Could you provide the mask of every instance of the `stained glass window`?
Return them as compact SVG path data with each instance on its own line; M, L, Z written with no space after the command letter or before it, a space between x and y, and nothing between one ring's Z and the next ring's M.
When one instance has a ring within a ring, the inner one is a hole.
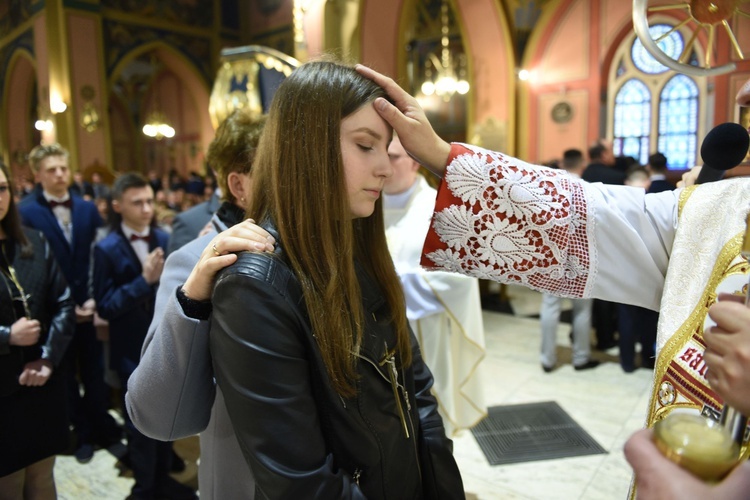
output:
M631 156L635 158L642 164L646 164L649 153L649 139L651 120L651 93L644 83L636 79L629 79L620 89L615 98L614 121L614 137L613 146L615 156Z
M696 157L696 148L698 117L698 87L692 79L685 75L679 74L669 80L660 94L658 134L658 150L666 156L670 168L684 169L693 167Z
M656 60L644 47L640 40L636 38L632 46L631 55L634 65L641 71L648 74L658 74L666 72L668 68ZM681 34L676 29L657 43L658 47L669 57L673 59L678 60L684 48L684 43ZM653 40L657 40L674 28L665 24L657 24L649 27L649 32Z

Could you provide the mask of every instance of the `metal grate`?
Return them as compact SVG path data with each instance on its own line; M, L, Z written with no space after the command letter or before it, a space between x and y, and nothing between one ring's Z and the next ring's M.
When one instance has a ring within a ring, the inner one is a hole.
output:
M492 407L488 409L488 416L472 429L473 434L490 464L497 465L551 459L608 453L589 435L555 402L538 403Z

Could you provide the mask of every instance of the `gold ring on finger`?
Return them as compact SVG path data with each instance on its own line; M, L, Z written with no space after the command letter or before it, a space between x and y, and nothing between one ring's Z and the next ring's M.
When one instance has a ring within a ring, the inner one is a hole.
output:
M215 242L212 246L212 249L215 255L217 256L221 256L221 253L217 250Z

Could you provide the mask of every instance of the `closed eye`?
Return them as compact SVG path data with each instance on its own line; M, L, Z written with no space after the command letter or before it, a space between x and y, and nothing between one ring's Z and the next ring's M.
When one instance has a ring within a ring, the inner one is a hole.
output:
M363 146L365 145L358 144L358 147L363 151L371 151L375 148L368 146Z

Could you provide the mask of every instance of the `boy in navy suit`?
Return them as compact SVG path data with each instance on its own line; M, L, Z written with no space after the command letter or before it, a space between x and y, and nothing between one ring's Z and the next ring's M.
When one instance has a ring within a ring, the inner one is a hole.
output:
M108 405L107 388L105 384L102 345L97 339L93 322L94 302L90 295L88 283L91 251L98 227L103 224L95 205L69 192L70 175L68 151L58 144L36 146L29 154L29 160L41 189L23 199L19 209L24 225L38 230L44 234L69 285L75 300L77 321L75 333L65 357L70 419L74 425L78 440L75 455L79 462L86 463L92 459L95 441L105 447L121 438L121 433L114 420L107 412ZM78 370L85 395L81 397L76 376Z
M115 217L109 235L94 246L94 292L99 316L109 321L110 339L110 366L117 371L123 388L127 388L127 381L139 363L142 344L154 314L155 294L164 264L164 255L169 235L154 226L154 193L147 180L137 173L126 173L117 178L112 189L112 207ZM194 492L169 476L172 457L171 443L151 439L138 431L124 412L129 455L135 481L129 498L138 499L166 498L175 499L195 499Z

